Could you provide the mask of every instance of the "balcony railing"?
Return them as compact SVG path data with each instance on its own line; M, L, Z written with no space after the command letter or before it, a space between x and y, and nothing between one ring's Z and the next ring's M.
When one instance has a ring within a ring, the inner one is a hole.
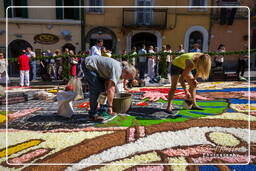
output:
M218 3L219 6L239 6L240 4L241 3L237 0L219 0Z
M138 27L157 28L162 28L162 29L166 28L167 24L167 9L162 9L144 8L126 8L124 9L123 10L123 26L126 27Z
M234 19L247 19L248 17L248 15L249 13L247 8L240 8L238 7L235 14ZM221 17L221 9L214 9L213 8L212 19L217 20L219 20ZM227 8L227 15L230 15L231 9L232 8Z

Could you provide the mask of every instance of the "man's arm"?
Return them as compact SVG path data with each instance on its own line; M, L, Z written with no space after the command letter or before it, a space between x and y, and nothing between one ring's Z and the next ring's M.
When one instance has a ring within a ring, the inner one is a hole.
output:
M113 114L113 108L112 110L113 101L115 93L115 83L111 80L107 80L109 81L106 81L107 97L109 108L108 110L109 114Z

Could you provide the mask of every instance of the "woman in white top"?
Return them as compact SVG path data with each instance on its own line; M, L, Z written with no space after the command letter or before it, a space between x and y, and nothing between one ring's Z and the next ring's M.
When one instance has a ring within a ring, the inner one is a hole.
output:
M7 65L6 66L6 61L4 57L4 54L2 53L0 53L0 82L1 84L5 84L7 80L9 83L8 76L8 75L6 71Z
M149 56L148 59L148 75L152 81L153 77L154 79L155 73L155 58L154 60L155 56L153 55L151 56ZM149 53L155 53L153 49L155 48L151 45L152 46L149 46L148 54Z
M224 62L224 56L222 55L216 55L214 60L215 62L215 66L218 67L222 67ZM220 44L217 50L217 52L226 52L225 45L224 44Z

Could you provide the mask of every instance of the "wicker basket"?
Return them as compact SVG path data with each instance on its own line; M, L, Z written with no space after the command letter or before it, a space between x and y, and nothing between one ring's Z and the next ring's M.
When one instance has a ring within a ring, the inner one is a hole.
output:
M125 113L130 109L132 101L132 95L128 93L122 93L118 95L120 96L119 97L115 97L113 101L113 111L117 113Z

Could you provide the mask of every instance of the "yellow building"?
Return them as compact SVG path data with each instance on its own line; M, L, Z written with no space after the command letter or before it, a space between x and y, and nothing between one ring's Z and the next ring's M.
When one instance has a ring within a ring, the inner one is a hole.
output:
M198 41L201 45L204 51L208 51L208 33L210 21L210 15L211 9L195 8L169 8L163 7L161 8L155 8L151 9L147 8L120 8L90 9L88 10L85 18L86 28L86 44L87 50L93 43L94 45L96 39L101 38L105 40L105 45L110 49L118 53L125 49L129 52L133 46L139 47L142 44L157 46L161 49L163 44L170 44L175 51L180 44L184 44L186 50L191 49L191 44ZM97 3L104 6L162 6L191 6L195 5L202 6L212 5L212 0L168 0L170 1L162 0L121 0L123 1L111 0L106 1L100 0Z
M85 46L87 50L93 45L97 39L103 39L106 47L116 53L121 53L125 48L128 52L134 46L138 47L142 44L157 46L161 49L163 44L170 44L173 50L177 50L180 44L184 44L185 50L189 51L193 42L199 42L203 51L208 51L209 39L209 30L211 9L199 8L192 8L192 6L203 6L212 5L213 0L120 0L84 0L85 6L120 6L117 8L87 8L83 14L85 19L85 27L84 38L81 37L81 13L80 9L55 7L56 6L79 6L82 0L2 0L0 3L0 49L4 50L6 47L5 37L8 32L8 41L7 39L9 57L17 57L20 50L30 46L38 54L43 51L49 49L53 51L56 49L63 49L67 47L78 52L81 48L81 39L85 40ZM8 31L5 29L5 8L9 6L38 6L31 8L9 8ZM164 6L161 8L129 8L124 6ZM191 6L188 8L168 8L165 6ZM15 69L12 69L11 74L17 73ZM54 6L52 7L42 7L44 6ZM12 68L17 68L13 65Z

